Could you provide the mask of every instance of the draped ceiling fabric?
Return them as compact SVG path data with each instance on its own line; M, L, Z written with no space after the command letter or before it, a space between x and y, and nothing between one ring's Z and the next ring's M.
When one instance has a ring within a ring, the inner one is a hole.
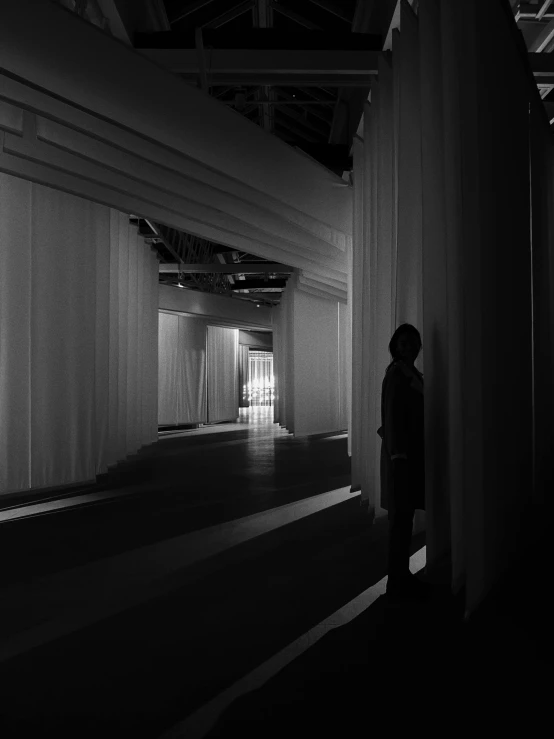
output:
M134 233L129 237L128 218L103 206L2 173L0 177L0 340L0 494L40 487L50 487L91 480L111 464L157 438L156 361L157 259ZM113 227L113 220L125 222L126 238L121 240ZM132 251L135 269L128 271L128 250Z
M147 57L148 51L138 53L53 3L20 0L5 7L0 28L0 127L3 131L0 169L142 217L297 268L312 288L333 297L346 291L346 250L351 238L352 190L342 178L320 166L216 100L191 87ZM27 20L31 16L43 32L37 37Z
M159 312L159 412L158 425L198 424L207 422L206 392L206 323L201 319Z
M355 146L355 215L352 263L353 387L352 425L353 483L358 482L371 512L378 504L377 434L379 386L389 359L386 346L395 327L406 320L422 331L426 393L427 569L432 578L446 558L454 592L465 586L466 610L471 614L518 554L532 497L532 321L529 165L529 98L531 90L513 35L513 21L499 2L420 0L417 18L405 0L401 2L400 31L394 34L392 55L384 54L370 105L364 116L364 140ZM552 340L552 258L545 245L551 230L544 194L533 200L539 223L533 219L538 261L551 273L544 277L535 272L535 291L549 307L548 316L535 326L543 341ZM534 142L537 183L553 177L541 143ZM551 358L543 376L535 369L535 388L546 385ZM535 416L536 429L547 421ZM508 347L517 347L517 361ZM358 403L362 418L355 419Z
M208 423L236 420L239 415L238 392L238 329L226 328L215 326L208 326L206 343L207 373Z

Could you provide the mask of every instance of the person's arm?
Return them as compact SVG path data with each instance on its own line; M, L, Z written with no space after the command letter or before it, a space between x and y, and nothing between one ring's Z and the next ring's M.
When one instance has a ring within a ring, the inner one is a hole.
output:
M386 448L392 460L399 459L407 459L407 435L408 427L406 413L407 415L407 402L405 385L401 378L393 374L387 383L384 402L385 430L385 442Z

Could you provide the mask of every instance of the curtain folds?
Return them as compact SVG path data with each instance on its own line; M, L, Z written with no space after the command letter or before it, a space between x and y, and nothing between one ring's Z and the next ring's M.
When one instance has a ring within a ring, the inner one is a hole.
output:
M283 427L298 436L307 436L347 430L348 418L347 380L346 373L350 371L350 358L347 347L350 342L349 306L332 299L317 296L302 288L291 279L273 316L274 381L276 389L274 418Z
M238 329L208 326L206 341L207 372L208 412L208 423L236 420L239 416L238 403Z
M239 407L249 407L250 404L248 392L249 384L249 347L246 345L239 345L239 374L238 378L239 386Z
M554 375L554 155L554 145L542 102L536 98L531 101L530 118L531 134L530 138L532 207L532 256L534 313L533 317L534 331L533 362L534 384L534 462L535 476L533 490L534 505L542 507L554 488L554 469L552 463L554 456L554 392L552 379Z
M159 352L158 356L159 368L159 410L158 421L159 425L197 424L207 422L206 399L206 326L202 320L178 315L159 312Z
M547 411L539 411L535 394L535 436L544 440L543 452L551 459L552 441L545 415L552 416L551 348L543 365L537 344L553 346L552 252L551 248L552 146L543 119L531 137L531 170L537 186L533 188L533 297L531 290L529 155L529 103L531 90L501 0L482 5L473 0L467 2L420 0L418 16L401 0L400 29L393 33L392 54L381 54L378 82L372 85L371 103L364 112L363 140L354 144L354 235L352 261L352 485L359 485L370 513L378 509L379 463L380 387L389 358L386 345L399 323L412 322L422 333L424 351L418 360L426 381L425 412L427 549L428 575L438 574L445 560L454 593L465 587L467 612L472 613L519 552L532 496L532 314L534 300L535 390L548 396ZM542 486L552 473L540 467L539 453L535 450L535 472ZM506 348L517 346L517 360Z
M11 493L33 488L52 487L92 480L110 465L158 437L152 423L155 408L143 403L157 383L157 366L151 363L152 330L146 343L142 325L152 325L152 309L157 300L157 260L134 232L133 264L129 270L128 241L122 245L120 230L129 230L128 216L65 193L2 174L0 185L0 493ZM120 372L130 352L134 368L131 380ZM120 283L133 279L123 299L119 293Z

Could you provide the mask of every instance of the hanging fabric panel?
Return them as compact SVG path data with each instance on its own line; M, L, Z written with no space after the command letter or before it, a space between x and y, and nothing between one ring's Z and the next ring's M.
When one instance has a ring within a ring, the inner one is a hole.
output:
M296 428L296 416L295 375L296 370L295 363L294 326L295 316L293 291L296 283L289 278L288 285L291 290L285 290L285 304L284 339L285 349L284 353L286 388L285 392L284 419L283 423L289 432L294 433Z
M240 345L239 348L239 407L249 407L250 403L249 400L248 389L250 380L249 379L249 347L244 345Z
M133 292L135 350L133 355L137 381L130 400L133 404L127 423L127 377L120 378L121 366L126 368L130 313L127 290L123 301L121 287L129 284L128 243L128 216L57 190L0 175L0 259L2 286L0 298L0 401L1 457L0 493L16 492L32 488L55 487L92 480L118 460L158 437L150 421L148 433L143 430L143 398L149 398L145 413L152 419L156 409L157 375L156 352L157 338L157 259L149 259L146 267L142 238L136 246ZM139 317L151 327L151 345L139 344ZM141 398L141 412L137 411L137 398Z
M293 291L294 311L293 335L294 387L294 434L300 436L332 432L339 430L339 372L338 349L338 309L337 302L308 294L299 289Z
M207 419L206 412L206 326L204 322L194 318L179 316L178 325L177 386L177 422L181 424L198 423L205 423Z
M30 450L30 361L31 285L31 183L5 174L0 174L0 494L14 492L28 488L30 484L29 456Z
M59 191L33 184L32 193L31 357L31 487L49 487L93 479L96 472L95 440L96 422L94 413L96 389L95 382L96 292L96 238L108 239L109 222L107 209Z
M346 303L337 303L338 313L338 331L339 335L338 339L339 345L338 351L339 363L339 419L338 426L340 430L347 430L349 425L350 409L351 374L352 370L350 349L351 343L349 316L349 309Z
M281 415L281 384L283 380L282 355L281 338L281 332L282 310L281 305L277 305L272 310L271 318L272 322L273 336L274 368L274 412L273 417L274 423L280 423Z
M472 104L473 115L463 119L463 202L470 205L464 216L464 386L472 390L464 395L465 469L473 472L465 478L467 584L467 610L473 611L495 582L515 561L518 555L510 541L519 539L524 512L529 502L532 476L532 317L529 160L529 86L507 20L500 2L483 4L473 1L464 6L465 39L462 48L467 55L462 88L462 111ZM501 366L509 346L517 346L518 358L508 373ZM476 238L475 222L481 225ZM467 47L466 39L475 38Z
M403 323L410 323L421 331L422 323L422 218L421 167L421 129L419 51L419 34L417 18L407 2L401 2L401 34L395 34L393 49L394 66L398 69L398 154L397 207L396 294L395 327ZM418 367L423 368L423 350L417 360Z
M136 226L130 224L128 242L128 279L127 298L128 302L127 311L128 322L127 327L127 373L126 386L127 390L126 421L126 454L132 453L138 446L136 435L137 427L138 374L138 275L139 247L137 230Z
M431 0L419 6L420 47L422 186L422 209L423 249L422 272L424 299L423 303L422 336L426 354L425 371L425 463L426 497L426 573L430 577L449 560L450 553L449 440L455 432L454 417L448 406L455 397L448 375L450 347L455 344L455 332L448 329L449 315L455 320L451 298L457 294L448 271L449 251L453 234L450 228L447 239L447 216L457 204L448 200L446 186L446 174L452 170L445 167L446 127L443 88L440 0Z
M450 547L452 585L455 592L465 583L467 612L471 614L510 565L517 550L512 546L522 533L532 468L531 335L531 301L528 126L529 92L507 17L499 3L444 3L422 0L419 7L423 133L422 144L425 312L423 340L428 349L426 361L426 413L426 430L429 569L438 564L439 554ZM503 365L507 346L518 346L518 359L507 372ZM444 501L444 485L448 491L448 501Z
M239 414L238 407L238 329L233 329L214 326L207 326L207 380L208 402L208 423L236 420Z
M363 419L361 402L363 388L362 365L362 350L364 339L362 331L363 263L363 240L365 196L364 185L364 141L355 136L353 143L353 172L354 194L352 256L352 293L350 294L352 331L352 401L350 433L351 463L351 487L352 493L361 490L362 436L362 427ZM369 105L364 107L364 119L369 113ZM372 90L372 100L375 93L375 85Z
M128 220L123 214L119 214L118 242L111 247L119 249L118 270L117 278L118 282L118 317L119 321L118 336L118 344L114 360L118 367L118 408L117 437L117 459L125 458L127 452L127 413L128 391L127 387L128 375L127 367L128 363L129 340L128 333L129 317L128 313L129 307L129 236L130 226Z
M532 207L532 236L534 327L534 409L535 470L534 503L538 506L543 505L554 488L554 469L552 463L554 456L554 387L553 382L554 370L554 150L551 134L542 102L535 97L531 102L530 118Z
M248 354L249 376L247 397L250 399L250 405L255 406L268 406L273 405L273 353L269 351L258 351L249 349Z
M159 347L158 422L160 426L167 425L178 425L178 352L179 316L159 312Z
M111 274L111 213L102 211L102 232L97 234L96 243L96 332L95 355L95 386L96 448L96 475L107 472L109 461L109 434L110 412L109 399L110 375L110 336L111 316L110 318L112 281Z
M379 108L378 96L380 91L376 89L376 99L375 108L366 104L365 109L363 130L364 140L364 209L362 275L363 285L360 298L362 313L362 347L361 356L362 378L361 403L361 461L360 466L361 504L368 509L369 516L374 517L377 498L376 476L379 468L377 448L377 430L381 424L376 424L376 396L379 380L374 359L375 339L375 325L377 290L377 226L378 222L377 181L378 128L375 113Z

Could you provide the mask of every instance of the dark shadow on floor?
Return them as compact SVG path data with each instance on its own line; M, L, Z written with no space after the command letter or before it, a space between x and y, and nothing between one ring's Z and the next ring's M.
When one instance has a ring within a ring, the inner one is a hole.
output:
M0 665L4 727L2 739L18 738L33 730L53 736L85 739L101 737L156 737L222 692L383 577L386 565L386 522L379 520L372 528L360 513L358 501L352 500L311 516L221 555L218 567L201 571L197 580L166 595ZM413 539L412 552L425 544L421 534Z
M350 465L346 439L298 440L278 435L274 438L248 440L248 432L224 432L197 437L163 440L112 470L104 487L117 490L141 484L142 492L44 516L1 524L0 559L11 563L0 572L0 584L4 586L122 553L132 549L271 509L350 485Z

